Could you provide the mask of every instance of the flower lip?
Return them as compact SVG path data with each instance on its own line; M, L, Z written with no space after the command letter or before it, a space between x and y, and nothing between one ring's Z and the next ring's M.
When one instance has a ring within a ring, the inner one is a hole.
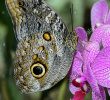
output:
M88 83L84 77L79 77L81 78L77 78L72 81L72 84L76 87L80 88L83 92L88 93L90 91L90 87Z
M91 89L89 84L87 83L89 82L85 82L81 84L81 90L86 93L90 92Z
M77 87L80 87L82 83L84 83L86 81L85 77L82 76L82 77L77 78L72 81L72 84Z
M80 87L80 83L76 81L76 80L75 78L72 82L73 85L77 87Z

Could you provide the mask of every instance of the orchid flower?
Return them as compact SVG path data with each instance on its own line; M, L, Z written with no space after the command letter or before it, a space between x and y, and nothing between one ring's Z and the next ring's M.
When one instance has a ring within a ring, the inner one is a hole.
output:
M99 0L98 2L93 5L91 12L91 22L93 33L90 39L90 41L97 41L98 42L104 47L110 46L110 9L109 8L106 0Z
M103 57L102 53L105 51L100 50L100 46L98 42L94 42L86 41L84 41L88 39L80 39L82 38L79 32L81 32L81 34L85 35L86 38L86 35L84 29L80 27L79 27L75 29L77 30L76 31L79 36L78 35L79 39L78 44L79 44L77 48L82 45L82 49L80 49L77 51L76 52L73 63L71 68L70 75L70 90L72 94L75 94L73 98L73 100L84 100L84 98L85 94L91 91L92 91L92 96L93 100L105 100L106 96L105 98L105 92L103 86L99 85L99 82L98 84L95 74L94 76L95 70L95 68L93 72L93 68L97 67L99 63L96 62L94 65L94 61L95 61L99 60L99 56L102 56ZM101 65L99 69L100 71L101 67ZM79 95L79 96L76 95L80 94ZM107 62L108 63L110 60ZM104 62L104 59L103 60ZM106 63L105 64L106 66Z
M69 87L72 94L74 94L72 100L84 100L85 95L89 92L91 91L92 93L92 100L106 100L106 95L104 90L105 86L108 90L108 91L110 95L110 45L110 33L109 31L110 27L109 23L110 19L109 17L110 17L108 6L106 1L104 0L99 0L98 2L93 5L91 13L91 20L93 33L90 38L89 40L88 40L86 32L83 28L79 27L78 26L75 30L77 34L78 38L78 42L76 54L75 54L70 72L70 87Z

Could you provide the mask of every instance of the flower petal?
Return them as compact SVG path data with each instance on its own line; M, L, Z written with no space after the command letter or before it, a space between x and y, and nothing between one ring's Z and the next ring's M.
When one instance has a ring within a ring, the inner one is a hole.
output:
M84 100L84 98L86 94L80 90L80 91L75 92L75 94L73 98L71 99L74 100Z
M106 100L106 95L105 95L105 91L103 91L103 93L101 93L101 96L97 95L96 93L92 91L92 100ZM104 89L103 89L104 90Z
M106 24L110 24L110 10L109 10L107 18Z
M72 80L73 80L79 77L80 75L81 77L82 72L81 68L83 63L82 61L82 57L80 53L80 52L77 51L74 57L74 58L71 68L69 72L70 79L70 83L69 87L72 94L73 94L78 90L80 90L74 86L73 87Z
M82 41L87 41L88 39L87 34L84 28L82 27L78 27L74 29L76 30L75 31L77 35L79 40Z
M92 72L90 65L89 66L88 64L87 69L85 73L86 78L91 87L92 91L92 100L106 100L106 97L105 92L103 87L98 85L97 82L97 81L93 73Z
M97 42L87 42L86 46L85 44L85 49L83 53L83 57L84 61L85 64L93 62L93 61L99 52L100 48L99 43Z
M92 91L92 100L100 100L100 97L96 95L94 91Z
M100 91L102 98L102 100L106 100L106 96L104 88L105 87L99 86Z
M102 47L105 47L110 46L110 25L103 25L99 27L95 30L94 31L92 35L91 36L90 41L96 41L100 44L104 46Z
M105 47L110 46L110 25L106 25L103 30L102 41L103 47Z
M97 29L95 29L90 38L90 41L95 41L99 43L100 45L102 38L103 34L103 30L104 31L102 26L98 27Z
M81 70L83 62L82 61L82 57L80 53L81 52L77 52L75 56L74 57L74 58L71 68L69 75L70 75L70 79L72 80L78 77L79 76L81 76L82 72L82 68Z
M75 92L81 90L79 88L74 86L71 81L69 84L69 89L72 94L75 94Z
M77 50L78 51L82 53L84 51L84 47L85 43L84 45L82 41L78 41L77 48L76 46Z
M75 28L75 32L76 32L78 38L77 51L83 52L84 48L82 41L88 41L87 34L84 28L80 27L76 27L78 28Z
M103 25L106 21L106 19L108 11L108 5L106 1L107 0L100 0L94 4L91 11L91 19L92 29L94 30L97 23L102 23Z
M92 92L92 100L106 100L106 96L104 88L105 87L99 86L101 96L100 94L100 96L98 95L93 91Z
M91 67L96 79L97 79L98 84L104 87L110 88L110 47L105 47L107 48L102 49L97 56L94 61L91 65Z
M97 81L91 69L90 64L89 64L85 67L87 67L87 70L85 70L84 74L87 81L90 85L91 89L92 89L93 93L97 94L97 96L101 97L101 96L98 84L97 85ZM93 100L95 100L94 98ZM100 100L100 99L99 98L99 100Z

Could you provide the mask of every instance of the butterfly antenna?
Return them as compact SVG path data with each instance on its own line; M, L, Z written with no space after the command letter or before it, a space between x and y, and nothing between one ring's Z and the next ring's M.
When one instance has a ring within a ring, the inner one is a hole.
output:
M71 22L71 26L72 24L71 29L72 27L71 31L72 33L73 29L73 4L71 4L70 12Z

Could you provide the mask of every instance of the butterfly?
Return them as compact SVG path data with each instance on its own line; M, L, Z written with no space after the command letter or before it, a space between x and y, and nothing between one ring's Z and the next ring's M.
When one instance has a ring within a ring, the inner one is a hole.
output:
M77 39L75 35L76 34L70 33L72 34L69 33L67 28L58 15L47 5L45 1L41 0L6 0L6 4L11 17L14 25L15 26L15 30L17 42L16 56L14 60L14 76L16 81L16 85L20 88L23 93L29 93L33 92L42 91L50 88L53 86L65 77L68 72L71 65L72 59L72 55L75 49L75 47L77 43Z

